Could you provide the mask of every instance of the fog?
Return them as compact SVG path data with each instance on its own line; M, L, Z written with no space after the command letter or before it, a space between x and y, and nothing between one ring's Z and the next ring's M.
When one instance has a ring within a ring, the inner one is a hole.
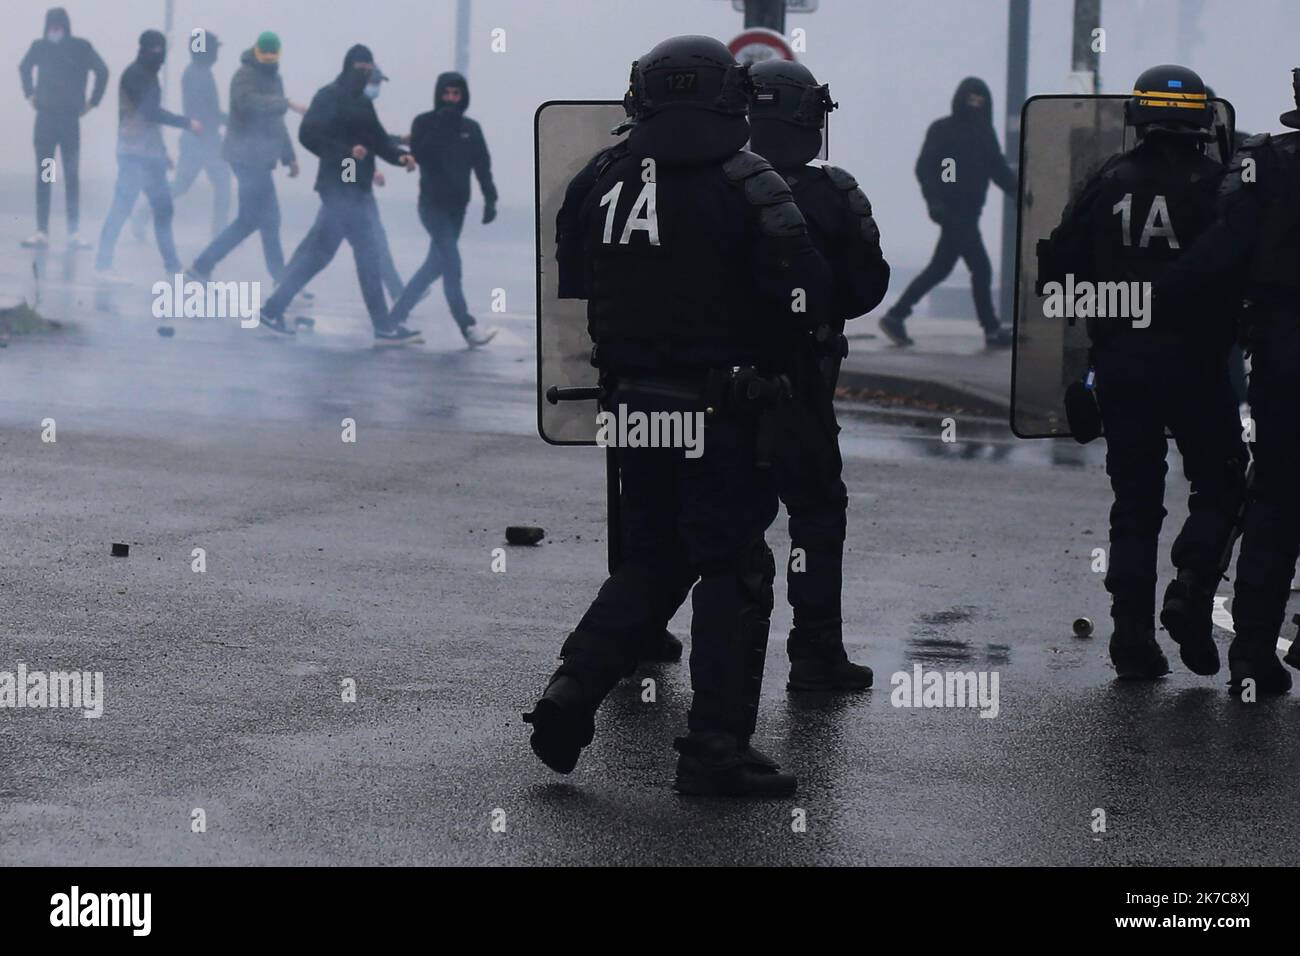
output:
M888 257L900 266L918 266L935 239L913 178L912 166L927 124L948 110L952 90L963 75L981 75L992 86L1001 134L1006 48L1006 3L1001 0L927 0L926 4L879 0L822 0L818 13L788 15L787 30L806 30L805 62L841 103L831 120L831 161L854 172L874 202ZM631 60L668 34L703 33L730 40L743 20L727 0L473 0L470 38L471 114L483 124L502 196L503 222L518 230L532 203L531 115L542 101L557 98L620 98ZM377 105L382 120L393 131L407 131L412 116L430 108L436 73L453 67L456 0L388 0L373 5L312 0L176 0L169 58L167 105L179 110L179 75L189 58L184 43L194 26L215 31L224 43L216 71L223 99L239 55L262 30L276 30L283 40L282 72L290 97L305 102L337 73L346 47L363 41L392 79ZM1103 0L1107 50L1100 59L1103 90L1125 92L1141 69L1159 62L1182 62L1196 69L1236 106L1242 129L1276 130L1277 116L1291 102L1289 69L1299 62L1300 4L1286 0ZM103 105L83 121L83 174L89 209L108 191L113 170L118 77L134 55L140 31L163 26L164 0L66 0L74 34L90 39L113 71ZM10 80L0 100L6 148L0 152L0 175L30 173L32 110L23 100L14 67L42 26L47 2L0 0L6 30L0 36L0 57L11 64ZM1071 0L1032 0L1029 92L1065 91L1070 66ZM416 199L416 177L395 177L383 200L387 206ZM999 203L990 201L984 224L989 247L996 249L1000 222ZM315 159L305 154L305 176L281 190L309 194ZM492 52L493 34L498 30L505 50ZM285 233L290 249L300 237Z

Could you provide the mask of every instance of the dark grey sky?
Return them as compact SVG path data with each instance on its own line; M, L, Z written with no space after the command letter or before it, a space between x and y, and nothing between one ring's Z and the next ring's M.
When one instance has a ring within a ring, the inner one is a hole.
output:
M934 239L910 171L926 125L947 108L953 87L966 74L983 75L992 87L1000 117L1005 80L1006 3L1001 0L823 0L819 13L790 16L788 26L807 30L806 64L831 87L842 108L832 116L832 161L854 171L871 196L892 254L918 259ZM504 203L531 202L531 116L538 103L549 98L616 98L623 94L630 60L667 35L697 31L728 39L740 29L740 15L724 0L474 0L471 41L472 113L482 122L495 159ZM264 29L275 29L284 41L282 68L291 96L305 101L337 72L343 53L353 42L366 42L392 78L377 106L387 126L404 131L415 113L429 108L435 75L452 64L455 0L203 0L177 0L173 39L178 45L194 25L218 32L226 44L217 69L223 91L240 52ZM1241 125L1250 130L1277 129L1276 117L1290 101L1290 67L1300 64L1300 3L1290 0L1102 0L1108 47L1100 68L1107 91L1125 91L1144 66L1178 60L1196 69L1237 106ZM133 55L140 30L162 26L164 0L66 0L75 33L90 38L115 72L106 107L87 119L83 135L89 178L111 172L117 75ZM1072 0L1032 0L1030 92L1059 92L1067 87ZM0 171L17 172L30 168L30 114L13 73L0 104L8 147L0 156ZM0 58L15 64L42 26L46 2L0 0ZM189 55L181 48L172 55L172 88ZM491 53L492 30L504 29L506 52ZM996 241L998 215L992 205L985 218L990 240ZM1183 16L1195 27L1191 35L1179 27ZM398 181L395 187L414 193L415 183ZM309 176L293 188L309 189Z

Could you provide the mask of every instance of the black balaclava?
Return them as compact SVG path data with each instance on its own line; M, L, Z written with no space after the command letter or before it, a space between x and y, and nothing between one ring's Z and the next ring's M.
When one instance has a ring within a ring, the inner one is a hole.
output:
M166 38L162 33L156 30L146 30L139 36L139 47L136 62L155 74L165 62L166 52Z
M202 51L191 49L191 57L194 62L211 66L217 61L220 42L216 34L205 30L205 43L206 49Z
M374 63L374 58L370 49L362 44L356 44L349 49L345 55L342 70L339 77L342 86L351 94L361 96L368 81L370 71L354 69L354 64L360 62Z
M967 77L960 82L952 100L952 115L964 120L992 126L993 117L992 97L988 86L983 80L976 77ZM984 98L983 106L977 109L967 105L966 98L970 93L977 93Z
M469 103L469 93L467 81L463 75L457 72L450 71L442 73L437 77L434 94L434 105L435 111L448 110L462 114L467 110ZM447 104L442 101L442 93L451 86L458 86L461 91L461 100L456 104Z
M65 39L71 36L70 23L69 17L65 9L61 7L56 7L48 10L46 14L44 31L43 36L48 34L52 28L57 28L62 29Z

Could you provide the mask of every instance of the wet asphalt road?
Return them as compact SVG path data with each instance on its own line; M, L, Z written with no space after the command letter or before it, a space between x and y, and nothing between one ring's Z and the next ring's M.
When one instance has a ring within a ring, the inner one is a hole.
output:
M349 864L1000 864L1293 863L1300 845L1291 820L1300 699L1245 704L1228 699L1223 680L1188 675L1165 640L1176 673L1153 686L1115 683L1105 655L1105 594L1088 561L1104 538L1108 495L1097 449L1015 441L1002 427L958 420L956 444L941 443L937 418L845 415L846 478L852 495L845 595L849 652L876 668L878 689L853 698L788 697L783 636L790 622L780 583L757 743L801 776L795 799L763 804L685 800L672 793L673 739L690 700L686 665L648 668L613 693L599 719L597 738L571 776L557 777L533 759L521 720L604 572L602 461L594 450L546 447L533 430L532 327L527 315L492 317L505 331L489 350L465 352L436 293L412 324L437 332L424 349L373 353L345 254L321 280L316 333L286 344L226 324L179 320L175 338L159 338L138 289L99 300L84 277L45 286L44 312L77 320L70 334L0 350L0 668L102 670L106 700L100 720L63 710L0 710L0 853L6 863ZM999 675L998 710L891 707L891 674L922 668ZM506 524L546 527L540 548L507 548L505 573L490 569ZM1075 639L1070 622L1082 614L1099 623L1094 639ZM781 523L769 537L781 561L789 546ZM1171 476L1171 529L1185 484ZM342 418L357 421L357 443L340 441ZM15 258L2 267L12 287L27 265ZM57 420L57 442L42 443L40 421ZM206 549L207 572L191 571L193 548ZM130 558L109 558L113 541L131 543ZM357 702L342 702L343 680L356 680ZM205 811L207 832L190 832L195 808ZM645 677L655 679L656 702L642 702Z

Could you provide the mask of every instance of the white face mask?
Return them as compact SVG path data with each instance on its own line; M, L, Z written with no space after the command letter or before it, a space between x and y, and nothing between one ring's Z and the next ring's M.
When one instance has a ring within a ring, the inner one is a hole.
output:
M50 42L56 44L64 40L65 34L63 30L49 30L46 35L46 39Z
M367 97L373 101L379 98L381 90L381 86L378 84L370 84L365 87L364 92Z

